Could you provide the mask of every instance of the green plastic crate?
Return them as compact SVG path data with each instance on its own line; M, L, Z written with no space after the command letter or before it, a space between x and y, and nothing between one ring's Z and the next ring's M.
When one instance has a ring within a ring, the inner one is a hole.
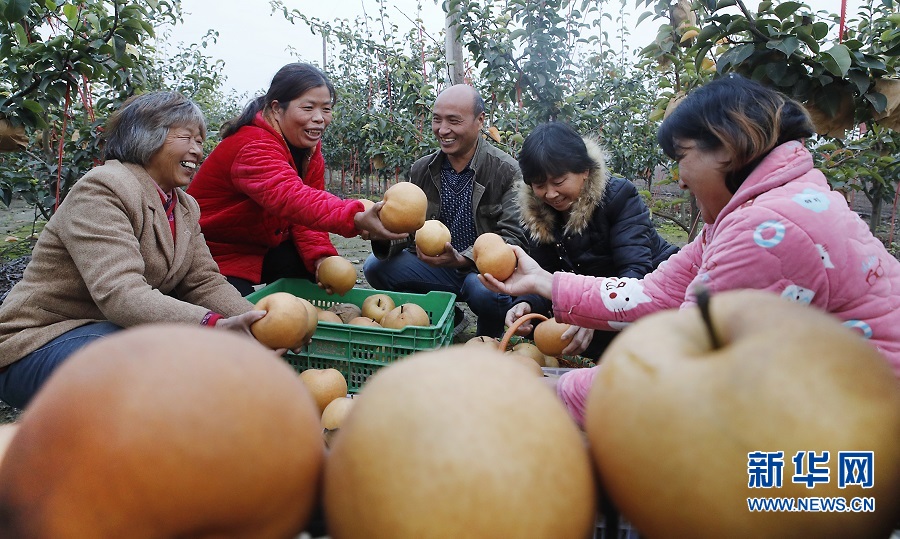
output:
M281 279L247 296L248 300L255 303L267 295L277 292L287 292L307 300L319 308L326 309L338 303L352 303L360 307L368 296L380 293L390 296L398 306L404 303L414 303L421 306L428 314L433 325L425 327L407 327L400 330L323 322L319 322L311 342L298 354L288 353L283 357L299 372L309 369L335 368L340 371L347 380L350 393L357 393L369 376L382 367L415 352L440 348L451 344L456 296L452 293L435 291L424 294L402 293L368 289L354 288L342 296L328 294L315 284L303 279Z

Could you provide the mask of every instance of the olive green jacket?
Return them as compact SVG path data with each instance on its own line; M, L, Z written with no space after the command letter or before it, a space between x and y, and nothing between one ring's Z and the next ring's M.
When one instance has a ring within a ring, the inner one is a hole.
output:
M480 137L470 165L475 172L472 199L472 209L477 235L492 232L502 236L507 243L527 249L528 245L521 221L517 196L522 177L517 160ZM439 219L441 207L440 202L441 168L447 156L439 150L417 160L411 167L409 181L419 186L426 194L428 201L426 219ZM381 257L387 255L386 242L373 242L373 252ZM460 254L473 260L471 246ZM396 244L390 248L390 255L399 251ZM408 245L404 239L401 249Z
M92 322L108 321L123 327L155 322L179 322L198 325L210 310L227 317L250 311L252 307L220 273L210 254L199 226L199 208L195 200L180 189L176 189L177 203L173 213L178 241L174 241L156 184L143 167L111 160L89 172L76 183L40 235L22 280L12 288L0 308L0 366L8 365L68 331Z

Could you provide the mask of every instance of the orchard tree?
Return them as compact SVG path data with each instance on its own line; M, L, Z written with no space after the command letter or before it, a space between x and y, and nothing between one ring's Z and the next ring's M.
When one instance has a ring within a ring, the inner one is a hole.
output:
M649 180L662 155L655 146L644 142L655 135L655 128L642 114L654 102L646 80L625 61L627 32L623 1L616 12L604 12L595 1L485 2L455 0L444 5L457 22L460 40L473 59L463 72L486 100L486 133L502 148L515 156L525 136L538 123L555 119L571 122L585 134L597 134L607 148L617 172ZM424 34L420 25L402 37L388 20L384 0L380 0L379 18L325 23L275 3L289 20L302 22L324 39L337 42L339 58L327 66L343 100L328 135L353 149L353 155L334 155L342 162L356 162L355 154L367 155L389 173L404 170L417 158L435 148L428 130L428 109L436 94L450 79L441 40ZM619 50L609 44L613 34L618 38Z
M197 44L169 44L171 25L181 23L180 0L148 0L138 3L115 0L85 0L74 2L0 0L0 106L0 117L20 132L12 153L0 154L0 195L7 206L15 192L34 205L43 218L48 219L76 180L98 163L101 154L100 131L102 122L134 93L158 90L179 91L199 104L209 122L208 152L221 123L237 113L246 97L222 92L224 62L205 56L204 49L218 37L212 30ZM163 28L162 39L157 39L158 29Z
M584 135L596 135L605 149L610 170L633 180L640 179L652 186L655 171L665 158L655 142L658 123L648 116L656 101L654 75L630 61L630 38L625 1L559 0L526 0L515 2L496 0L449 0L444 6L458 21L459 39L470 53L484 94L496 111L493 116L508 151L515 156L523 139L538 123L549 121L566 121ZM686 225L665 210L662 204L653 204L658 213L669 217L686 229Z
M154 33L154 23L180 21L180 0L149 0L142 4L121 0L86 0L57 2L53 0L0 0L0 118L21 129L29 142L17 152L0 156L0 197L7 206L15 192L37 207L44 218L49 218L72 184L98 161L98 118L104 118L124 100L145 84L148 58L140 52Z
M897 80L900 51L900 12L894 0L864 0L857 13L848 20L824 11L813 11L808 5L793 1L779 2L763 1L753 10L742 0L702 0L692 3L685 0L643 0L643 4L654 9L644 15L664 19L655 42L642 51L645 57L655 62L660 73L661 96L655 115L661 117L666 106L674 104L683 93L701 83L709 71L718 76L733 72L755 79L804 103L810 112L819 135L815 157L835 189L861 190L872 204L873 210L870 226L874 231L879 223L883 203L895 200L900 171L896 157L900 151L900 138L893 129L900 127L900 84ZM679 74L688 74L686 81L676 79ZM848 129L852 140L845 141Z
M646 119L656 97L650 90L654 81L629 61L630 34L626 22L625 2L598 2L587 0L522 1L518 2L453 0L445 5L459 20L459 38L470 53L485 95L498 101L496 119L513 155L519 150L516 144L539 123L556 120L568 122L583 134L598 136L607 152L610 169L632 179L652 180L652 173L663 157L655 144L656 125Z
M168 24L154 41L154 46L147 49L149 60L146 70L144 91L168 90L178 92L192 99L203 111L206 118L208 131L204 149L206 153L210 152L219 140L218 134L222 124L238 115L251 97L245 93L224 90L227 80L224 61L207 56L205 50L218 41L218 31L209 30L199 43L186 44L179 42L172 44L171 39L172 28Z

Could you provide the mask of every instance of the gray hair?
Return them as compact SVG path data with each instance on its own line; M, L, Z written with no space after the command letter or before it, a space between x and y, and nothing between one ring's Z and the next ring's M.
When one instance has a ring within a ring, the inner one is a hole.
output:
M170 127L199 127L203 138L206 139L206 122L202 111L193 101L176 92L153 92L131 97L109 118L104 131L106 142L103 153L104 160L115 159L120 161L142 165L148 164L151 157L163 146Z

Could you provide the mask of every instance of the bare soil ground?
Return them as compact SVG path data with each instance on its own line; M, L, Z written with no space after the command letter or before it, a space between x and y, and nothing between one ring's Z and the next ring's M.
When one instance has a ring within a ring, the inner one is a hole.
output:
M19 198L14 198L11 204L8 208L0 204L0 232L3 238L20 230L24 227L29 227L34 221L35 210L23 200Z

